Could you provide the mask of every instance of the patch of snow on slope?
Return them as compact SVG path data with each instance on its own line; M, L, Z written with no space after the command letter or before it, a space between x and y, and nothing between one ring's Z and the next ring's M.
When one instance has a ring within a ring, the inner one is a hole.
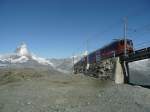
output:
M25 56L21 56L21 57L15 59L11 59L11 63L23 63L28 61L29 59L29 58Z
M52 63L48 60L47 60L44 58L38 57L34 55L32 55L32 59L36 61L41 64L54 66L53 63Z
M145 71L149 70L149 66L147 66L148 64L149 59L145 59L145 60L136 61L129 64L132 69L135 70Z
M14 54L12 53L10 54L4 54L0 56L0 61L5 62L10 62L12 56L14 56Z

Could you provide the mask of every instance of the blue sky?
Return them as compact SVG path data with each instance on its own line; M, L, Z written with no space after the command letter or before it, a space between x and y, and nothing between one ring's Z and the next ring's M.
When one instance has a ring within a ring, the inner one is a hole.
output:
M123 17L128 16L128 36L133 40L135 45L144 42L150 41L150 7L150 0L0 0L0 54L5 53L13 52L18 45L22 42L26 42L31 51L40 56L49 58L53 57L58 58L70 57L73 53L78 54L85 50L86 46L87 39L89 44L88 47L89 51L99 48L117 38L121 38L123 35Z

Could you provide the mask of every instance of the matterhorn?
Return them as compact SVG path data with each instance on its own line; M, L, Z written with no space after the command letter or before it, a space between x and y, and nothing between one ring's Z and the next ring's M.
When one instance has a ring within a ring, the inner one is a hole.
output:
M48 65L53 66L53 63L49 62L51 61L44 58L40 58L42 57L37 56L33 53L30 52L28 48L26 43L24 42L22 42L16 49L14 53L10 53L5 55L0 55L0 63L4 63L19 64L17 63L21 64L20 63L24 64L25 63L29 63L27 64L32 63L33 65L33 63L37 65L37 64L44 65Z
M17 49L15 51L18 55L23 56L29 57L30 59L31 55L28 49L26 44L24 42L22 43L21 44L21 45L17 47Z
M58 59L52 58L46 59L36 55L32 52L28 45L24 42L22 42L22 43L18 45L16 49L15 48L14 52L6 54L1 54L0 57L0 67L8 67L10 65L11 67L15 67L15 68L17 67L22 68L20 67L27 68L25 67L30 68L36 68L43 67L41 68L45 67L52 70L56 70L64 73L68 73L71 72L73 64L72 66L72 58ZM74 57L75 61L77 58L78 57Z

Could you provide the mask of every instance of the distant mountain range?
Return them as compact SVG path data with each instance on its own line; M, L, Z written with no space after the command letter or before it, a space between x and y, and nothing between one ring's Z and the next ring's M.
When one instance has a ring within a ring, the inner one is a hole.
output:
M28 49L27 45L25 43L21 43L16 49L14 53L4 54L6 55L0 55L0 66L3 67L9 66L11 65L13 67L48 67L52 69L58 70L59 71L64 72L66 73L71 72L72 66L72 58L58 59L46 59L35 55L31 52Z
M0 62L3 63L12 63L10 64L24 63L33 61L39 63L37 64L48 65L53 66L53 64L48 60L37 56L32 54L33 53L30 53L28 49L26 44L24 43L23 43L18 47L17 48L14 53L7 54L5 55L1 55L0 58Z

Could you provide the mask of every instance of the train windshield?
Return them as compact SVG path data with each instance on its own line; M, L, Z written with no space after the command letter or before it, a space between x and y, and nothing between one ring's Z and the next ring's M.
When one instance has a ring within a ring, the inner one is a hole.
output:
M128 40L127 43L128 45L133 46L133 44L131 40Z

